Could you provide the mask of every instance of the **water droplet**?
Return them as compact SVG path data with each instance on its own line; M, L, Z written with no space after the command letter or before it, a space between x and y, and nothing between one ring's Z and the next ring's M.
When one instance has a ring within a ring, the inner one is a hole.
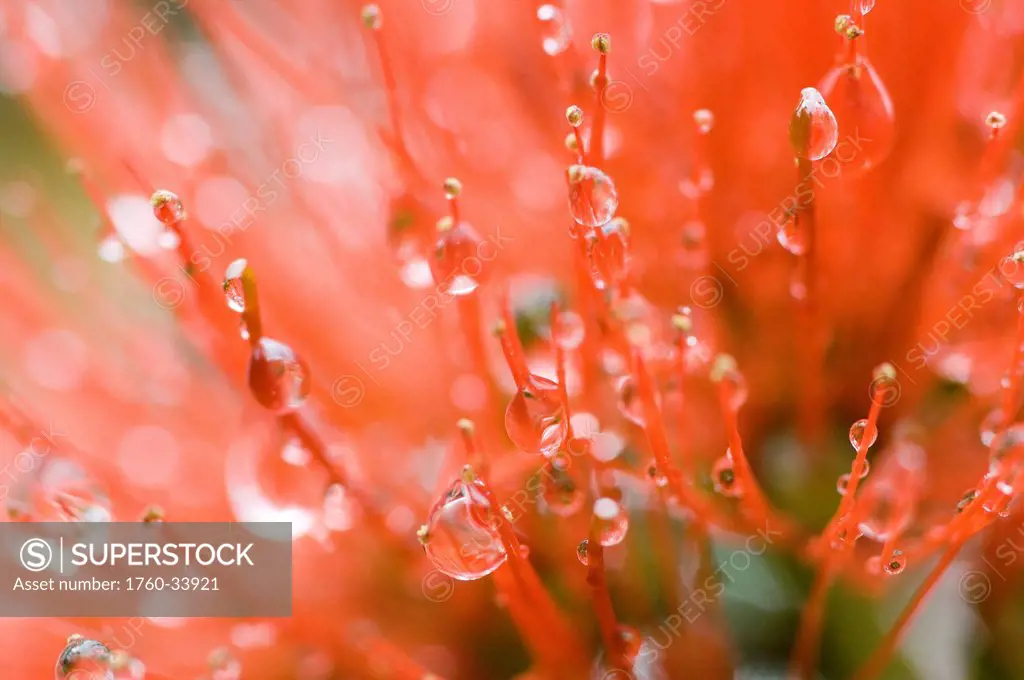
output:
M860 419L853 424L849 431L849 440L854 450L859 451L862 442L867 434L868 424L868 419ZM873 427L868 438L866 445L870 447L877 441L878 433L877 427Z
M860 473L859 478L863 479L867 477L870 471L871 466L869 461L866 458L863 462Z
M734 464L732 459L731 452L727 451L725 455L716 460L712 468L711 475L713 486L715 491L726 497L739 497L743 493L735 473Z
M738 411L746 403L749 393L745 378L739 370L734 358L729 355L721 354L716 358L711 370L711 378L713 382L720 383L726 386L729 390L728 404L734 411Z
M889 558L885 563L883 567L886 574L895 575L902 573L907 565L907 559L900 550L894 550Z
M1024 289L1024 249L1016 251L1008 257L1003 259L999 266L999 271L1016 289Z
M244 319L242 319L239 326L240 338L243 340L248 341L250 337L249 331Z
M440 292L456 296L468 295L476 290L486 278L489 273L489 265L479 257L480 248L483 242L473 227L464 221L453 225L451 218L444 218L438 223L437 238L434 248L433 256L430 260L430 269Z
M629 226L625 219L616 217L586 235L587 254L591 277L598 290L605 290L622 282L628 273Z
M227 648L218 648L211 652L208 658L208 665L210 672L210 680L240 680L242 673L242 665Z
M117 234L111 233L102 239L97 248L98 257L103 261L109 263L115 263L123 261L126 254L124 243Z
M837 479L836 487L837 491L840 495L846 495L847 490L851 477L850 473L845 473L840 475Z
M250 389L257 401L266 408L277 413L284 413L294 411L301 407L308 396L310 389L309 372L303 360L299 358L291 347L271 338L261 337L251 354L248 371L248 381Z
M797 155L816 162L828 155L836 146L838 139L838 130L836 118L819 91L811 86L801 91L801 98L790 124L790 140Z
M505 417L505 426L509 437L518 448L529 453L538 453L548 456L555 454L563 445L568 435L568 421L560 387L553 381L537 376L531 376L530 383L518 391L507 407Z
M368 4L362 8L361 16L364 26L371 30L377 31L381 29L383 24L383 15L378 5L374 4Z
M543 33L542 44L544 52L552 57L566 51L570 43L570 33L568 24L561 10L553 5L545 4L538 8L537 17L543 24Z
M68 639L65 647L58 657L54 673L55 680L113 680L113 675L110 669L111 657L111 651L103 644L95 640L87 639L79 635L72 635Z
M573 351L581 345L585 335L585 325L581 316L575 312L567 310L559 312L556 325L552 330L552 341L565 351Z
M185 219L186 215L183 205L179 197L175 194L167 190L157 190L152 196L150 201L154 214L159 221L166 225L173 225Z
M876 4L876 0L860 0L860 10L862 15L866 15L873 10Z
M483 492L482 482L475 480L470 481L460 478L436 501L429 514L427 524L421 529L420 538L428 557L437 569L453 578L466 581L479 579L493 572L505 562L507 556L497 528L502 520Z
M589 543L588 539L584 539L576 546L576 554L579 561L584 565L588 565L589 559Z
M980 439L983 445L987 447L991 446L998 432L1003 427L1003 412L1001 408L995 408L985 416L980 425Z
M597 168L575 164L569 168L567 175L569 190L569 205L571 214L577 223L590 228L599 227L609 222L613 217L618 206L618 197L614 183L607 175Z
M777 239L780 245L789 252L794 255L803 255L806 251L806 240L804 231L801 227L800 219L798 220L795 212L791 211L787 211L784 217L784 221L779 227L777 233Z
M225 271L223 287L228 307L232 310L239 313L245 312L246 308L246 300L244 286L242 277L248 266L246 259L237 259L227 266Z
M644 427L646 423L642 401L635 379L630 374L620 378L616 386L617 400L617 405L620 412L626 419L640 427Z
M596 500L593 507L593 513L598 529L598 534L601 545L607 547L617 545L622 542L628 532L629 524L629 519L619 502L611 498L605 497Z
M829 102L843 140L841 144L845 149L835 155L841 174L856 174L875 166L885 159L891 150L895 136L895 115L892 100L883 82L867 58L862 56L853 64L844 64L836 66L827 73L820 84L821 93Z

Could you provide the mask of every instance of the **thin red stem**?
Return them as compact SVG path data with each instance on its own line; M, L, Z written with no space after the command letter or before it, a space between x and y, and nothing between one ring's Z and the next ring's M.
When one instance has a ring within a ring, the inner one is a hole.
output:
M502 322L498 332L504 355L518 389L528 389L532 382L532 377L525 356L525 352L519 339L516 329L515 320L512 313L507 289L503 289L499 297L499 305Z
M596 80L595 78L596 101L594 120L591 130L591 155L599 165L604 159L604 133L606 114L604 99L604 92L608 83L607 72L607 55L601 52L599 59Z
M604 549L600 541L600 533L597 521L592 519L587 548L588 563L587 568L587 579L598 624L608 663L609 670L620 670L628 672L631 668L624 656L622 642L619 633L619 627L607 584L604 562Z

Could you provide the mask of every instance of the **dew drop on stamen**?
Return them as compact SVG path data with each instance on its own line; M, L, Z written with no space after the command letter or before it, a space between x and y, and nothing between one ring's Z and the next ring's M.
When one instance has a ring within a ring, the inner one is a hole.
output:
M854 450L858 451L867 434L868 424L868 419L860 419L853 424L849 431L849 440ZM877 426L871 430L870 436L867 442L867 446L870 447L877 441L878 433Z
M907 559L901 550L894 550L891 556L884 564L883 569L887 575L897 575L903 572L907 565Z
M840 495L845 496L847 492L847 490L851 477L850 473L845 473L840 475L837 479L836 487L837 491Z
M779 227L777 233L777 239L779 244L786 250L794 255L803 255L806 251L806 240L804 231L801 227L801 223L792 211L788 211L783 222Z
M735 470L731 452L727 451L725 455L716 460L712 468L711 475L712 483L716 492L727 497L738 497L743 493L735 473Z
M287 345L271 338L261 337L249 358L248 383L251 391L258 402L266 408L277 413L293 412L302 406L310 392L310 384L309 373L304 361Z
M630 374L620 378L616 386L617 406L620 412L627 420L640 427L644 427L646 423L643 405L635 379Z
M113 675L110 669L111 659L111 652L104 644L98 641L85 638L79 635L72 635L68 639L65 647L58 657L55 667L54 676L55 680L113 680Z
M981 443L985 446L991 446L998 432L1003 427L1003 412L1001 408L995 408L988 413L982 421L980 425L980 437Z
M565 351L573 351L581 345L585 335L585 323L580 315L570 310L559 312L557 322L552 329L552 341Z
M723 354L716 358L711 370L711 377L714 382L725 385L729 391L728 404L734 411L738 411L747 401L749 394L747 383L745 377L739 369L733 357Z
M626 220L616 217L586 235L587 253L591 276L595 286L600 290L606 290L621 283L627 277L628 267L629 228Z
M628 532L629 524L628 516L618 501L608 497L603 497L596 500L593 507L594 519L597 525L597 532L601 545L605 547L615 546L622 542Z
M1004 258L999 266L999 271L1007 281L1017 289L1024 289L1024 250L1017 250L1013 254L1006 258Z
M243 259L237 259L228 265L225 271L223 285L223 289L228 307L235 312L242 313L246 311L246 303L244 286L242 276L247 267L247 260Z
M507 434L516 447L528 453L537 453L547 456L554 455L563 445L568 435L568 420L561 390L558 384L548 379L537 376L532 376L528 385L518 390L506 409L505 424Z
M456 296L467 295L477 290L489 272L489 266L479 255L482 240L471 225L463 221L453 225L450 218L444 218L439 222L437 236L429 267L440 292Z
M498 522L502 521L484 493L482 483L477 480L470 481L460 478L437 500L429 513L427 523L420 531L420 540L429 559L438 570L458 580L468 581L479 579L493 572L505 562L507 556L497 528Z
M790 125L790 141L797 156L814 161L820 160L833 151L838 141L838 130L836 118L819 91L812 87L802 89L800 101L793 115Z
M593 228L602 226L612 219L618 206L618 197L614 183L605 173L594 167L579 165L570 166L567 173L570 211L575 221L582 226Z
M185 219L186 215L183 205L179 197L175 193L163 189L155 191L150 200L154 215L159 221L166 225L173 225Z
M876 4L876 0L860 0L860 10L862 15L866 15L871 12L874 8Z
M537 11L537 18L542 22L543 28L542 46L545 53L551 56L555 56L565 51L570 43L570 33L568 24L561 10L553 5L546 4L539 7Z
M589 543L588 539L584 539L576 546L576 555L581 564L588 565L589 561Z
M866 57L860 55L854 64L840 64L826 74L820 84L821 93L828 101L843 139L844 151L835 157L839 164L839 172L845 175L854 175L876 166L888 156L895 138L895 113L891 98L882 80Z

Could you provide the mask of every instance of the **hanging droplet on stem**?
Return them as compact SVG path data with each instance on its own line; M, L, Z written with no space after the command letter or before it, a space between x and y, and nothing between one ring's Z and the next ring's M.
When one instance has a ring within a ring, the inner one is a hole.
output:
M797 219L796 212L788 208L784 215L782 224L778 226L777 237L778 243L786 250L792 254L799 256L805 254L807 245L807 241L805 231L802 227L802 221Z
M738 411L746 402L748 395L746 379L739 370L736 360L730 355L720 354L715 359L710 375L712 382L720 384L728 390L728 404L734 411Z
M597 168L578 164L569 167L567 174L569 193L569 206L573 219L580 225L591 228L603 226L612 219L618 206L618 197L614 183L606 174Z
M250 389L257 401L266 408L277 413L287 413L299 409L307 399L310 391L311 383L307 366L291 347L279 341L265 337L260 337L253 346L248 369L248 381Z
M462 296L472 293L483 283L489 271L488 265L479 256L482 240L473 227L465 221L454 222L453 218L447 216L440 219L437 224L434 252L429 264L435 281L440 291L449 295Z
M151 205L153 208L154 214L159 221L168 226L176 224L180 222L186 218L186 214L181 200L176 194L170 191L161 189L154 192L150 200Z
M630 229L627 221L620 217L616 217L594 229L586 235L587 254L591 277L596 288L606 290L624 282L628 274L628 260Z
M907 559L901 550L894 550L888 560L886 560L883 569L887 575L897 575L903 572L907 565Z
M602 546L609 547L616 545L622 542L627 534L629 526L629 518L619 502L609 497L603 497L596 500L593 507L593 514L597 529L597 535Z
M243 280L243 275L248 266L247 259L237 259L228 265L225 271L223 287L228 307L235 312L241 313L246 311L246 307L245 290Z
M819 85L820 92L828 101L845 144L850 147L843 157L836 156L839 163L839 172L848 175L855 175L879 164L890 153L895 137L895 116L894 107L886 86L869 60L862 52L848 47L845 58L825 75ZM848 17L838 17L835 26L846 42L860 39L864 32Z
M589 543L588 539L584 539L576 546L576 555L581 564L588 565L589 561Z
M435 503L429 513L427 523L420 528L418 536L428 557L438 570L458 580L477 580L493 572L505 562L507 555L498 530L501 519L497 508L493 507L482 483L468 468Z
M70 635L64 648L58 657L54 673L55 680L109 680L113 677L110 670L111 652L103 643L77 635Z
M877 427L872 427L870 433L868 433L869 420L865 419L859 419L853 423L849 431L849 440L854 450L858 452L866 437L867 441L866 446L870 447L876 442L878 435Z
M507 407L505 417L505 426L509 437L517 448L529 453L538 453L548 456L554 455L563 445L568 435L568 420L560 386L551 380L531 374L527 384L519 388Z
M820 92L812 86L801 90L801 98L790 122L790 140L797 157L815 161L820 160L832 152L838 142L838 130L836 118Z
M383 16L380 7L375 4L367 4L362 8L361 15L361 20L366 28L376 31L381 29L383 22Z
M731 452L727 450L726 454L716 460L711 471L711 476L713 487L717 493L727 497L738 497L742 495L742 488L737 478Z

